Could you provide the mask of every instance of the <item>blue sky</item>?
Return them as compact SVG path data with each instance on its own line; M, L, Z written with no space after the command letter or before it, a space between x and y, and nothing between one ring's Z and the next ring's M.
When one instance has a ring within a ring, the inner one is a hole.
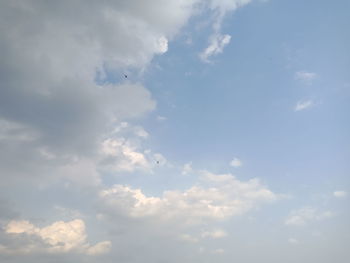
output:
M281 262L349 262L349 185L350 128L349 124L350 74L349 1L227 0L151 1L147 4L141 1L86 1L47 3L34 1L3 1L0 7L0 262L123 262L127 263L148 262Z

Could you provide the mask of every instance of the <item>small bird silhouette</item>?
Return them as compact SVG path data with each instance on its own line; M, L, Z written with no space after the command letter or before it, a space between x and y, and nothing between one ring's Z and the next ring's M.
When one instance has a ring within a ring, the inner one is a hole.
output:
M126 79L128 77L125 73L124 76Z

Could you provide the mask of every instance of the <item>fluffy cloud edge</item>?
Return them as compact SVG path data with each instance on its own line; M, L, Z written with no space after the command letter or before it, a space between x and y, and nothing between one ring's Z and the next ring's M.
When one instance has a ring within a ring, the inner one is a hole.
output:
M75 253L84 254L92 256L108 253L110 250L112 245L111 241L105 241L99 242L92 246L87 240L86 228L84 220L79 219L75 219L67 222L61 221L55 222L48 226L40 228L25 220L12 220L4 227L5 233L15 239L23 240L27 240L27 242L19 248L17 247L8 247L4 245L0 246L0 251L9 254L26 254L39 253L58 254ZM30 239L23 239L24 235Z

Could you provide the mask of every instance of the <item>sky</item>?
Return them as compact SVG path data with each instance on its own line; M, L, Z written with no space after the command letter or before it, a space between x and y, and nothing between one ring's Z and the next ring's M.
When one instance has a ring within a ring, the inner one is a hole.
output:
M131 263L150 262L160 263L229 262L254 263L310 263L349 262L350 222L349 196L350 192L350 60L349 1L301 0L162 0L141 1L81 0L67 1L5 0L0 2L0 261L6 263L41 263L74 262L78 263L115 262Z

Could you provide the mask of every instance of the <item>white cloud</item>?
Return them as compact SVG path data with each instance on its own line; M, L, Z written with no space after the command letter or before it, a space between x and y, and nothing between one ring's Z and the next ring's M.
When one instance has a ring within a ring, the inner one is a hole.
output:
M112 121L120 123L128 119L142 116L155 109L156 104L148 90L138 82L139 71L143 71L155 56L167 52L169 42L186 23L193 13L197 0L163 1L157 0L150 3L109 1L95 3L79 0L72 3L66 0L55 3L47 3L30 0L24 2L0 3L0 24L9 25L1 28L0 49L1 60L0 83L0 99L9 103L0 103L0 119L9 124L0 128L0 139L4 144L0 151L7 158L0 158L1 176L4 181L14 176L45 175L54 170L64 162L66 167L71 159L96 156L100 139L109 129ZM145 166L141 153L132 148L124 151L126 158L140 166ZM21 166L10 167L11 161L21 156ZM146 138L149 134L140 128L134 131L140 137ZM129 71L133 72L126 81L121 72ZM109 83L110 75L116 78L116 83ZM125 169L132 170L129 166L125 164ZM72 13L73 9L80 11Z
M241 160L237 158L235 158L230 162L230 166L235 167L241 167L243 164Z
M230 12L235 11L236 9L249 3L252 0L210 0L209 5L210 9L212 9L214 14L213 23L213 33L209 39L209 46L200 53L200 58L205 62L210 62L210 57L222 53L225 46L229 44L231 37L230 35L220 33L221 29L222 22L227 13Z
M171 165L165 157L160 153L153 153L150 149L144 150L144 149L137 138L136 139L129 135L128 139L125 137L121 137L113 136L106 139L101 143L100 151L101 155L101 159L98 166L101 169L114 172L133 172L138 170L143 172L152 173L154 168L161 166L166 166L170 167ZM142 139L146 138L145 136L141 136L139 131L135 134Z
M113 171L119 172L120 171L132 172L138 169L145 171L149 171L151 168L151 164L147 159L144 153L140 152L137 145L133 145L130 141L123 138L108 138L102 142L101 148L101 152L105 157L105 158L100 165L104 166Z
M200 58L205 62L209 62L209 58L214 55L216 55L222 53L225 46L229 44L231 37L230 35L226 35L216 34L212 36L211 37L209 41L210 43L208 47L200 54Z
M312 72L303 71L299 71L295 73L295 79L298 80L302 81L309 84L317 77L317 74Z
M110 241L103 241L98 243L93 246L88 247L86 251L86 254L91 255L97 255L104 254L109 252L111 248L111 244L112 245Z
M346 198L347 196L347 192L346 191L342 191L338 190L340 191L334 191L333 195L335 196L333 197L340 198Z
M104 241L92 246L88 243L84 220L76 219L68 222L58 221L46 227L40 228L35 226L28 221L23 220L21 221L10 221L5 227L5 232L9 235L13 235L14 238L18 239L22 239L24 234L33 239L25 245L20 248L3 247L3 252L12 253L35 253L39 252L52 253L67 253L72 251L85 254L92 255L107 253L111 246L111 241ZM39 241L35 239L39 237Z
M63 0L56 3L29 0L24 2L0 2L0 24L9 25L1 28L0 49L1 62L0 70L0 98L7 103L0 103L0 140L2 144L0 151L0 175L3 180L16 182L18 178L36 178L54 180L53 176L45 176L50 173L63 179L62 172L68 170L69 178L85 184L91 179L93 186L100 183L99 166L108 165L118 171L152 170L153 162L153 155L147 156L139 145L128 141L119 146L105 147L105 149L114 151L114 155L99 152L102 139L120 140L111 136L106 136L113 128L111 124L120 124L120 130L127 129L121 125L130 119L140 117L156 108L156 103L147 89L139 81L139 77L155 56L167 53L169 43L194 14L208 11L213 14L212 22L214 30L209 46L204 53L206 58L221 52L231 37L220 33L220 25L224 16L229 12L249 2L241 0L219 1L186 0L172 1L155 0L149 3L137 1L122 2L118 1L86 2L82 0L75 1L73 7L71 1ZM141 127L135 127L134 133L142 139L150 135ZM22 163L18 166L12 163L20 157ZM124 79L123 72L128 72L128 79ZM85 168L79 173L79 166ZM158 117L159 122L166 119Z
M164 191L162 197L149 197L144 194L141 189L134 189L128 186L120 185L115 185L100 192L100 198L102 210L107 214L111 216L116 212L125 214L131 217L139 218L146 217L153 217L158 220L165 222L169 221L174 222L181 222L189 225L202 223L213 220L223 220L235 216L241 215L256 207L261 203L270 202L276 200L277 196L272 192L261 184L256 178L245 182L237 180L233 175L218 175L207 173L202 183L194 186L184 191L173 190L169 191Z
M295 105L294 111L299 111L304 110L313 106L314 104L315 103L311 100L300 100L302 101L298 101L296 107Z
M166 117L162 116L157 116L157 120L160 121L165 121L168 119Z
M135 134L140 137L145 138L146 138L150 135L140 126L136 126L134 129Z
M188 162L190 163L187 163L183 166L182 171L182 175L187 175L193 172L192 166L192 162Z
M304 207L300 209L292 211L285 221L285 224L288 225L299 226L303 226L310 222L316 221L320 221L334 216L334 213L330 211L319 211L318 209L310 207Z
M204 238L210 238L217 239L222 238L227 236L227 234L224 230L220 229L216 229L211 231L206 231L201 234L201 237Z

